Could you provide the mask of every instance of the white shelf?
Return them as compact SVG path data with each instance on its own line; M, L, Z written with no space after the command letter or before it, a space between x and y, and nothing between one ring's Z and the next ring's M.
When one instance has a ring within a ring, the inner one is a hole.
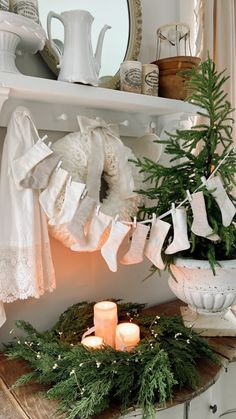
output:
M76 115L81 114L94 117L99 116L103 118L108 122L120 122L124 120L130 121L128 127L122 127L121 135L137 135L144 132L145 126L148 122L152 121L157 122L157 118L164 115L169 115L178 113L191 114L196 114L197 108L190 104L181 101L118 91L101 88L69 83L58 81L0 72L0 96L3 106L0 115L0 126L7 126L10 115L16 105L23 105L28 107L32 112L38 129L44 129L62 131L73 131L77 129ZM67 121L58 121L56 117L65 112L69 117Z

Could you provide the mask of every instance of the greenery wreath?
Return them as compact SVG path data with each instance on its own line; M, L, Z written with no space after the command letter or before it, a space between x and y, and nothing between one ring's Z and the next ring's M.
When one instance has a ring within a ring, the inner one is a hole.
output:
M101 413L113 402L118 403L124 411L131 407L142 408L143 418L154 418L157 405L162 406L172 395L174 386L196 388L199 378L196 365L196 361L202 357L216 363L220 363L213 350L203 338L184 326L179 315L173 317L148 315L143 312L144 305L129 303L117 302L119 321L133 321L141 327L141 342L132 352L117 351L109 347L98 349L87 348L80 343L82 335L93 323L93 303L84 302L73 305L62 314L54 327L49 331L41 333L34 329L30 324L19 320L16 325L27 334L23 337L15 337L12 343L8 345L6 353L9 358L20 358L28 361L31 371L18 379L14 386L22 385L32 380L50 385L49 390L45 390L46 398L59 400L59 410L66 412L66 419L73 419L78 416L82 419L86 419Z

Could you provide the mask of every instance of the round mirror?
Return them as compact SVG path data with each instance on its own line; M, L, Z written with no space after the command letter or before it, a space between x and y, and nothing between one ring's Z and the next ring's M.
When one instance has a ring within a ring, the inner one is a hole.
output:
M93 51L95 51L100 30L106 23L112 27L105 35L102 51L101 68L99 75L99 87L118 88L119 82L119 68L121 63L125 60L133 60L137 59L140 48L142 33L142 20L140 0L110 0L108 7L107 0L49 0L38 0L40 21L44 29L47 30L47 16L50 11L60 13L66 10L81 9L88 10L94 18L92 26L92 41ZM40 53L46 63L55 75L59 75L57 67L58 60L48 41L47 40L44 50ZM53 19L52 26L52 37L59 50L63 50L64 34L63 24L56 19Z

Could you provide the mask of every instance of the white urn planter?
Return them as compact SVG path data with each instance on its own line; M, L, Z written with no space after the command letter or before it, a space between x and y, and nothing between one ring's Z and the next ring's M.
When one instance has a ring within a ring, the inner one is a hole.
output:
M41 26L35 22L23 16L9 12L0 10L0 71L10 73L20 74L20 73L15 64L16 53L21 53L26 52L34 54L38 51L43 49L45 44L46 38L45 32Z
M168 283L171 289L178 298L188 304L188 307L181 307L181 312L185 325L191 327L203 335L208 336L236 336L236 317L231 307L236 301L236 260L220 261L220 266L215 268L216 274L214 275L208 261L191 259L177 258L174 264L170 264L170 269L173 275L169 277Z

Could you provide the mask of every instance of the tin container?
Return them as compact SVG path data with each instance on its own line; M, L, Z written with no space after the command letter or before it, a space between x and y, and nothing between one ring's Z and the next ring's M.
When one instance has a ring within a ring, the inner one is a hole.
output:
M153 64L145 64L143 65L142 66L142 88L141 90L142 94L154 96L158 96L159 76L159 69L157 65Z
M125 62L121 63L120 70L120 90L128 92L139 93L141 93L142 75L142 66L141 62L137 61L123 61Z

